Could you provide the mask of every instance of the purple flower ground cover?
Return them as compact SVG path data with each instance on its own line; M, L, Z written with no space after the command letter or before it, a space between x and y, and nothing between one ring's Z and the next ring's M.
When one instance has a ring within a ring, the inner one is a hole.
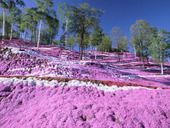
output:
M121 62L117 62L117 58L115 54L111 53L101 53L97 52L98 56L105 55L104 59L99 59L91 61L91 56L94 55L87 52L86 59L88 60L79 61L78 53L71 51L52 47L54 46L42 46L39 51L36 51L31 43L17 40L13 40L11 41L5 41L5 45L0 46L2 48L0 51L0 75L4 77L11 75L14 77L15 75L49 76L69 78L83 79L87 78L91 80L111 80L111 82L115 82L123 81L123 83L127 83L131 82L141 84L142 86L161 87L166 86L167 89L149 89L143 88L131 90L120 90L108 92L99 90L93 87L84 85L80 87L80 81L73 84L75 86L66 86L60 83L54 83L59 86L51 87L55 85L47 82L39 81L37 85L35 81L23 82L19 81L15 82L9 82L10 79L0 82L0 128L170 128L170 89L168 89L170 74L169 64L166 64L165 71L166 76L160 76L159 65L157 65L153 62L146 66L146 70L141 68L141 64L133 54L126 53L126 55L122 55ZM14 48L4 49L4 46L11 46ZM43 86L52 86L50 87L41 87Z
M164 90L160 89L154 90L140 89L124 91L120 91L108 92L100 91L95 88L91 87L62 87L58 86L54 87L49 87L27 86L20 83L15 85L11 84L3 84L3 82L0 86L0 127L3 128L170 128L170 89Z
M73 57L75 59L64 61L60 58L54 57L53 56L54 52L54 46L50 51L50 55L44 58L44 54L47 52L45 46L43 49L42 54L33 50L24 49L19 49L16 47L10 48L6 47L4 48L0 48L0 75L3 76L19 76L17 75L24 76L22 75L31 76L49 76L67 78L82 79L99 80L103 81L104 80L116 82L123 82L137 84L144 86L164 87L170 84L170 74L169 70L170 66L167 65L165 72L167 74L163 76L158 74L151 71L152 68L159 70L159 66L153 66L156 64L152 64L145 70L140 68L141 62L136 62L129 52L127 57L122 58L123 63L111 63L116 60L111 58L107 60L90 60L80 61ZM126 62L126 59L130 59L132 62ZM51 57L53 57L50 60L46 59ZM67 50L61 50L67 53Z

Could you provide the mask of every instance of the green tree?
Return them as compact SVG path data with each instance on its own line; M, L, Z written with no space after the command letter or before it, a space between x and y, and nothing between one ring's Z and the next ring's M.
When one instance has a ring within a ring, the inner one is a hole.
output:
M34 42L32 41L36 42L36 38L37 38L36 34L36 30L38 23L38 19L36 11L34 8L26 8L23 14L22 13L22 18L20 22L20 31L23 32L24 32L24 39L26 39L26 34L28 30L31 34L31 41Z
M69 36L68 38L67 45L70 49L70 50L74 50L73 49L75 42L75 38L73 36Z
M112 30L112 38L113 42L117 49L117 51L121 52L126 51L127 51L127 47L128 41L127 37L122 33L121 29L117 27L113 27Z
M25 9L25 14L24 12L23 17L21 23L21 30L24 31L29 31L30 34L31 32L31 41L35 40L33 41L37 42L36 41L40 42L40 34L41 36L41 40L45 42L47 44L52 43L58 31L59 23L58 19L57 18L56 12L52 9L45 13L39 12L38 8L29 8ZM41 20L43 21L43 28L38 28L38 23L40 23L40 20L41 16L45 19ZM38 29L38 36L36 32L36 31L37 27ZM37 46L39 45L38 43ZM46 30L43 30L44 29Z
M123 36L119 38L117 46L117 50L118 60L120 63L121 56L119 56L124 54L122 53L128 51L128 45L127 47L128 43L128 40L126 36Z
M54 39L52 44L59 46L60 45L60 41L58 40L56 40Z
M85 54L85 50L89 48L90 46L90 42L91 38L90 37L90 33L86 33L84 34L83 47L83 55L82 55L84 58ZM81 51L80 43L81 41L81 37L78 33L76 37L75 36L76 42L79 46L79 51Z
M118 47L118 43L121 37L122 38L124 36L120 28L118 27L113 27L112 30L112 40L113 46L114 44L117 48Z
M81 61L83 57L83 53L86 46L85 40L85 36L88 37L89 37L89 34L94 27L98 25L100 14L101 16L101 11L97 9L91 8L88 4L84 3L85 4L81 4L79 7L71 6L70 8L69 23L68 28L69 32L74 33L77 35L80 40L79 42L80 52L80 57Z
M144 62L146 58L148 61L149 52L148 45L149 47L150 43L149 39L152 32L152 26L151 28L150 24L143 20L137 20L139 21L135 21L137 22L131 26L132 40L133 45L135 53L135 55L139 56L141 61L143 62L143 68L144 66Z
M91 38L91 44L93 47L97 47L101 42L102 44L102 39L104 35L103 32L100 27L96 27L92 33Z
M51 12L51 15L47 15L46 17L47 25L47 29L46 29L49 34L49 38L48 36L49 40L49 43L52 44L53 40L54 40L56 35L58 32L59 24L59 20L57 18L56 12L53 10L51 10L50 14Z
M120 56L122 53L123 52L128 50L127 44L128 46L128 40L126 36L124 36L124 35L119 27L113 27L112 30L112 35L113 45L116 46L115 52L117 53L118 57L118 61L120 61Z
M62 23L62 27L63 33L61 37L63 37L61 38L65 40L62 40L62 45L65 46L66 46L66 45L68 42L68 35L69 37L68 28L69 23L70 19L69 21L70 10L70 6L68 4L64 3L59 3L58 6L58 11L60 15L60 20Z
M122 36L122 38L121 36L118 42L117 47L117 48L119 52L124 52L128 50L128 38L126 36Z
M112 50L112 44L111 39L107 36L105 35L104 37L103 35L102 42L98 47L97 49L100 51L107 52L111 52Z
M9 36L10 31L11 27L11 25L9 21L10 17L9 19L9 16L6 16L5 25L5 37L8 38ZM0 19L0 23L1 21L0 25L1 31L3 28L3 16L1 14ZM1 34L1 39L4 39L2 35Z
M73 50L74 44L75 46L76 38L78 41L78 38L76 37L71 36L73 35L69 35L67 38L67 42L65 42L66 38L65 40L66 36L65 34L61 36L60 39L60 47L65 47L63 48L67 47L71 49L69 50Z
M38 25L39 23L38 30L38 35L37 44L37 48L39 48L41 36L41 31L43 22L47 22L47 18L49 21L49 17L52 18L51 13L52 11L52 15L54 11L53 9L53 5L54 5L52 0L42 0L44 1L40 0L35 0L35 1L37 5L37 7L35 8L31 8L34 9L36 12L36 16L38 19Z
M5 37L5 24L6 18L5 20L6 12L6 11L10 11L9 12L13 11L13 9L18 7L19 6L24 6L25 5L23 1L24 0L1 0L0 3L1 8L2 6L3 16L3 26L2 33L2 37Z
M66 39L65 34L63 34L60 38L60 47L64 47L64 49L66 45L65 42L65 37Z
M101 44L102 43L102 39L104 35L102 30L99 26L97 27L96 27L92 33L90 42L92 46L93 51L95 49L96 51L97 46ZM95 55L95 60L96 58L96 53Z
M159 30L159 31L155 29L152 34L151 37L151 44L149 48L150 48L150 50L153 60L157 61L160 65L161 73L163 76L164 72L164 63L167 57L169 57L170 53L170 46L169 48L170 44L170 33L165 31L166 30Z
M9 15L8 21L9 21L11 25L10 24L11 28L10 35L10 41L13 37L13 30L16 25L18 28L19 23L20 23L22 11L18 8L14 8L12 9L11 10L11 11Z

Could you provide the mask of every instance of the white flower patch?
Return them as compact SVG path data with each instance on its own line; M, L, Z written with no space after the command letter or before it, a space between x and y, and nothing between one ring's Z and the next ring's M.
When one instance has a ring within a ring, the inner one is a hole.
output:
M71 80L67 82L59 82L56 80L47 81L49 80L42 80L31 77L29 77L27 78L23 80L24 79L12 78L0 78L0 83L7 84L14 84L21 83L21 81L23 85L28 86L41 86L52 87L59 86L66 87L64 86L73 87L93 87L98 89L101 90L108 92L118 91L122 90L122 91L138 89L148 89L150 88L143 87L129 86L119 87L115 85L111 86L108 86L100 83L100 84L93 83L89 81L90 82L86 82L77 80Z

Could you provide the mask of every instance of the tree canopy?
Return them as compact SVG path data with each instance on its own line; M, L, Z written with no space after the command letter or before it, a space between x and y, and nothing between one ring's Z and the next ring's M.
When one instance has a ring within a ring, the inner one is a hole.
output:
M90 36L88 36L94 28L96 26L98 26L99 22L99 18L101 15L101 11L97 9L90 7L88 4L84 3L82 5L81 3L79 7L72 6L70 7L69 24L68 28L69 32L75 34L80 39L79 43L80 49L80 59L84 58L83 57L83 52L86 44L85 41L85 36L86 38Z
M61 47L72 49L74 49L74 45L79 46L80 54L80 59L82 59L86 49L90 49L104 51L115 52L118 54L123 52L128 51L129 43L131 43L135 53L136 57L140 58L139 60L143 62L143 67L146 60L148 61L151 57L158 63L163 64L170 55L170 34L165 30L158 29L150 25L147 21L143 20L138 20L130 26L131 36L131 41L123 32L119 27L112 27L112 32L106 34L104 30L100 24L101 18L103 11L99 9L91 7L88 3L83 3L77 6L61 2L56 9L54 0L35 0L35 7L25 7L25 4L23 0L1 0L0 3L1 10L0 21L0 26L2 34L3 39L8 38L6 39L18 38L31 41L36 42L38 47L40 46L40 42L44 44L56 44ZM60 36L58 33L61 27Z

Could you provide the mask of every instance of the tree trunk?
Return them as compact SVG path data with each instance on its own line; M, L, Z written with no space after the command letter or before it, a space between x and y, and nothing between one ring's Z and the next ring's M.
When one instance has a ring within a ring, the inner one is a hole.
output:
M54 45L52 35L50 37L50 44Z
M118 57L118 62L120 62L120 52L117 53Z
M37 48L39 49L40 42L41 30L42 20L40 20L39 28L38 35Z
M34 34L34 30L32 28L31 33L31 42L33 42Z
M37 36L37 32L35 28L33 28L33 32L32 39L33 37L32 42L35 43L36 43L37 39L36 40Z
M2 35L2 39L6 38L5 37L5 9L3 9L3 26Z
M149 65L150 64L149 61L150 61L149 58L150 57L145 58L147 59L147 64Z
M85 32L84 28L84 24L82 30L81 35L80 48L80 60L84 59L83 58L83 51L84 47L83 49L84 45L83 47L84 35Z
M134 46L134 51L135 59L137 55L136 52L136 48Z
M92 46L92 52L94 56L95 61L97 57L96 58L95 48L96 47Z
M68 38L67 34L68 28L68 19L66 17L66 21L65 34L65 43L67 46L68 42Z
M97 53L97 49L96 46L94 50L95 60L97 59L96 51Z
M161 69L161 75L165 75L164 74L163 62L160 63Z
M20 32L20 39L24 39L22 37L22 32Z
M142 65L143 69L145 69L145 59L143 51L144 51L144 47L142 41L141 44L141 59L143 64Z
M145 69L145 62L144 57L142 57L143 69Z
M10 36L10 40L12 40L13 36L13 23L11 23L11 31Z
M84 38L83 40L84 36L84 33L81 37L80 48L80 60L84 59L83 58L83 42Z
M26 41L26 29L24 32L24 41Z

